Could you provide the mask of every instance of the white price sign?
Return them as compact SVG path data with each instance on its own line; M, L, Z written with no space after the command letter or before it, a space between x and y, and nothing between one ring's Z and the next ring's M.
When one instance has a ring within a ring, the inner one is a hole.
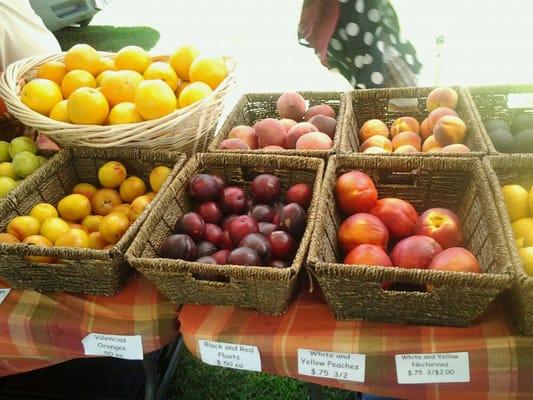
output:
M395 356L398 384L404 384L444 383L453 383L470 382L469 357L468 352L456 352L452 353L432 353L410 354L399 354Z
M319 351L307 349L298 349L298 374L303 375L358 382L365 382L365 366L366 358L365 354L345 353Z
M7 297L11 290L10 288L0 288L0 304L2 304L6 297Z
M198 340L201 358L203 362L210 365L230 368L242 370L261 372L262 370L260 354L257 346L244 345L205 340Z
M105 356L124 359L135 360L143 360L143 348L141 335L125 336L127 335L114 335L94 333L90 333L82 339L82 344L84 348L85 355L90 355Z

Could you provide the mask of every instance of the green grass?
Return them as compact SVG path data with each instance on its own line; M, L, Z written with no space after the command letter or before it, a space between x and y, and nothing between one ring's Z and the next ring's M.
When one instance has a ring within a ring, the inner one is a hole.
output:
M137 45L148 51L156 45L160 37L159 32L153 28L141 26L137 27L96 26L78 27L68 27L54 33L60 44L63 50L67 50L75 44L80 43L86 43L101 51L115 52L128 45Z
M185 349L175 378L175 382L169 391L168 400L208 400L212 399L223 400L242 400L249 399L276 400L280 399L289 400L299 400L309 398L306 384L294 379L261 373L246 372L223 368L209 366L196 359ZM353 399L353 394L347 391L331 388L324 388L324 400L344 400Z

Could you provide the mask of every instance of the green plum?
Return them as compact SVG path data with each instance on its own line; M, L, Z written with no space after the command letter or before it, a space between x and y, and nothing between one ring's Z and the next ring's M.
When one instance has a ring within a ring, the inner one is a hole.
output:
M9 153L9 149L10 145L8 142L4 141L0 141L0 162L6 162L11 161L11 158Z
M5 196L6 195L17 186L15 180L9 177L0 177L0 198Z
M24 178L33 173L36 169L40 167L40 161L38 157L34 154L28 151L23 151L15 155L12 162L14 170L18 177Z
M14 158L16 154L25 151L35 154L37 153L37 146L31 138L23 136L12 139L10 144L9 151L11 158Z

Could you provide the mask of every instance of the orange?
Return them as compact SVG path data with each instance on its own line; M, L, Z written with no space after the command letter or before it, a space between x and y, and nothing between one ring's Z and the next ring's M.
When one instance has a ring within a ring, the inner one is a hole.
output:
M48 116L53 107L63 99L61 90L58 84L50 80L44 79L36 79L29 82L22 88L21 95L21 101L32 110L44 115Z
M110 125L119 124L123 124L139 122L143 121L143 119L136 109L135 103L130 102L125 102L115 105L110 111L108 120Z
M191 82L199 81L208 84L214 91L220 83L228 76L228 70L225 61L219 57L197 57L191 65L189 73Z
M104 216L110 213L113 207L122 203L122 200L119 194L116 190L108 188L104 188L98 190L91 199L91 203L92 209L93 214Z
M138 46L126 46L120 50L116 55L114 60L115 66L117 70L132 70L142 74L146 69L152 62L152 61L148 54L145 50Z
M126 71L118 71L103 77L101 84L101 91L108 101L111 106L124 102L133 102L137 86L143 81L142 75L137 72L125 70Z
M37 77L39 78L51 80L60 85L64 77L67 73L67 69L64 63L55 61L49 61L39 67L37 73Z
M179 80L174 70L168 63L162 62L154 62L144 71L143 76L145 80L160 79L165 81L172 91L176 91L178 84Z
M67 100L62 100L55 105L50 112L49 117L50 118L59 121L68 123L71 120L68 118L67 107Z
M41 226L39 234L49 239L53 243L63 234L70 230L70 225L66 221L61 218L49 218L45 220Z
M98 189L93 185L89 183L80 183L76 185L75 185L72 191L72 194L81 194L85 196L90 199L97 191Z
M90 232L97 232L99 228L100 223L103 218L103 216L99 215L89 215L84 218L82 222L82 226Z
M186 45L177 49L171 56L169 60L170 64L177 74L180 79L187 81L189 80L189 73L190 67L193 61L197 58L199 54L199 50L195 47L190 45Z
M67 221L72 222L80 221L82 220L91 213L91 204L88 198L80 194L72 194L67 196L60 200L57 206L58 211L60 216Z
M106 188L114 188L119 187L126 178L127 174L127 171L124 165L118 161L109 161L104 164L99 168L98 173L98 179L101 185Z
M23 241L26 237L39 234L40 226L40 222L36 218L29 216L17 216L12 219L7 226L6 232Z
M190 85L191 82L187 81L180 81L180 82L176 91L175 92L177 97L179 98L179 96L184 89L189 85Z
M96 88L97 84L95 78L89 72L82 70L74 70L67 73L62 81L61 88L64 98L68 99L71 94L77 89L83 87L87 87Z
M176 98L173 92L167 84L160 80L148 80L140 83L135 93L135 103L137 110L145 120L150 120L159 118L171 113L176 109Z
M206 83L200 82L193 82L184 89L179 96L179 108L183 108L188 106L207 97L212 94L212 90Z
M42 224L46 219L50 218L54 218L58 217L58 213L55 207L48 203L39 203L32 208L29 215L35 218Z
M55 246L68 247L72 247L89 248L90 240L89 242L89 237L88 233L81 229L74 228L59 236L55 243Z
M65 65L68 71L77 70L84 70L90 73L94 76L97 76L101 69L101 57L94 48L86 44L76 44L69 49L66 54L64 60Z
M91 232L89 235L89 248L98 250L102 250L107 244L107 243L102 236L100 232L96 231L97 232Z
M104 77L108 76L115 73L117 71L108 70L104 70L106 71L102 71L96 78L96 82L98 87L101 86L102 81Z
M49 239L43 236L39 235L31 235L24 239L23 243L31 244L33 245L50 247L54 245ZM54 257L40 256L25 256L26 260L31 262L40 263L54 263L57 261Z
M114 71L116 70L115 63L113 59L109 57L101 57L100 62L101 62L100 66L100 70L101 72L109 70Z
M112 207L110 212L120 212L127 216L131 205L128 203L122 203L118 205Z
M76 124L102 124L106 121L109 111L109 106L107 101L103 94L96 89L92 88L79 88L72 93L68 100L67 107L68 116L71 121Z
M129 220L127 216L121 212L112 212L104 217L99 226L99 231L105 241L112 244L117 243L127 230L130 224Z
M130 203L136 198L140 196L145 194L147 190L146 185L143 180L135 176L131 176L126 179L120 186L119 190L120 196L125 203Z

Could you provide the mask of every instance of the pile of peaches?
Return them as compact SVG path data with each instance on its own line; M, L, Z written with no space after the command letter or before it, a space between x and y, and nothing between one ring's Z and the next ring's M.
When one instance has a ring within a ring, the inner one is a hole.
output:
M267 118L260 120L252 127L245 125L240 125L231 129L227 138L220 143L219 149L232 150L254 150L259 149L275 151L288 149L307 150L327 150L332 149L336 126L336 114L333 108L327 104L321 104L307 108L306 102L301 94L293 92L286 92L279 97L276 104L278 114L281 119Z
M363 172L352 170L341 175L337 178L335 187L336 201L339 208L346 217L338 229L338 241L340 249L344 255L344 264L367 265L376 265L380 266L470 272L482 272L481 268L475 256L463 247L464 243L463 229L459 218L451 210L443 208L431 208L419 215L413 206L408 202L398 198L383 198L378 200L378 192L371 178Z
M414 117L404 116L396 119L389 128L384 122L378 119L367 120L359 129L360 151L364 153L417 153L421 152L428 153L434 152L453 153L467 153L471 150L463 143L466 134L467 128L464 122L458 115L455 109L458 103L458 94L453 88L436 88L430 92L426 100L426 106L429 113L428 117L420 123Z

